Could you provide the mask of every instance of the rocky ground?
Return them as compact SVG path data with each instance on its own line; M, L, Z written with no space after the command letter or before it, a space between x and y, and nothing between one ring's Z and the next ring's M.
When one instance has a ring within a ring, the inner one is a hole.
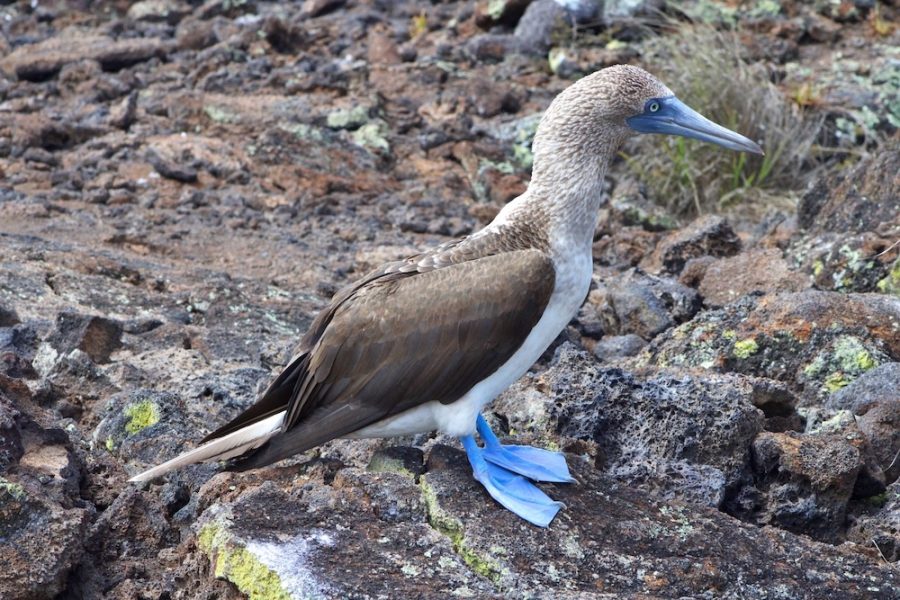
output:
M900 196L898 6L886 2L686 3L687 16L664 2L583 3L571 13L548 0L433 3L331 0L297 2L125 0L106 2L19 2L0 5L0 512L0 597L13 599L376 598L900 598ZM248 405L290 353L291 345L335 290L377 264L480 228L528 184L529 143L538 115L578 72L642 58L642 44L660 11L679 21L740 22L749 59L770 69L786 96L824 120L822 144L835 149L797 205L678 220L647 203L631 169L615 164L595 246L595 284L582 311L533 371L496 401L488 418L514 438L566 450L579 484L547 487L568 505L548 530L538 530L496 506L473 480L457 442L437 436L381 441L340 441L275 467L239 475L200 465L145 486L126 484L128 476L179 452Z

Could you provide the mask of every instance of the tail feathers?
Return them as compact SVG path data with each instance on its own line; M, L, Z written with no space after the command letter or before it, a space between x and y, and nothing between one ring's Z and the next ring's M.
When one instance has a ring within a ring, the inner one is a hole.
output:
M139 482L148 481L176 469L189 465L212 460L224 460L241 455L248 451L259 447L280 431L285 415L285 410L230 433L222 437L210 440L191 450L131 478L129 482Z

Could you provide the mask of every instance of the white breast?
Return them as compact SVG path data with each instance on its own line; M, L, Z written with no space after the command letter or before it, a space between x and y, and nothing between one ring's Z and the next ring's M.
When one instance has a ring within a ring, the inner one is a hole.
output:
M429 402L369 426L347 437L357 438L398 436L432 431L436 429L453 436L469 435L474 432L476 416L486 405L525 373L535 362L576 314L589 289L592 272L592 261L589 245L586 252L561 252L562 258L555 260L556 278L554 290L543 315L518 351L494 373L474 386L464 396L454 403Z

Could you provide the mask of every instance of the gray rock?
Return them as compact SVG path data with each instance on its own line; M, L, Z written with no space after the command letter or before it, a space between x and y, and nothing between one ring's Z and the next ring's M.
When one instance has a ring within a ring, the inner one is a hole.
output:
M172 457L184 448L186 442L197 439L199 431L190 425L183 402L173 394L141 389L114 395L108 399L102 412L103 418L94 430L93 441L95 446L128 461L139 461L140 465L156 464L162 457Z
M828 408L834 410L848 410L856 414L862 414L866 407L875 403L895 401L900 399L900 362L887 362L864 373L848 385L830 395L823 404Z
M139 20L151 22L166 22L173 25L177 23L191 11L187 6L173 0L142 0L133 4L128 8L127 15L129 19Z
M4 307L0 307L0 327L10 327L19 323L19 319L15 311Z
M900 559L900 482L895 482L882 494L876 497L866 499L860 503L859 512L854 517L849 527L848 538L861 546L874 547L883 559L896 565Z
M817 406L864 374L900 354L900 299L880 294L846 294L808 290L803 292L755 297L747 296L718 310L702 312L692 320L664 333L650 344L640 358L642 364L676 367L699 367L754 375L784 382L800 399L800 405ZM828 327L813 327L812 323L828 323Z
M716 511L670 500L663 504L643 492L622 486L573 458L569 460L579 484L545 486L551 496L564 502L567 507L550 529L528 529L528 543L517 543L525 526L505 511L498 513L468 473L465 457L458 450L456 461L445 460L441 468L430 469L423 477L423 487L431 497L432 514L438 515L465 555L477 557L482 570L507 597L544 597L550 589L554 598L595 598L600 585L609 598L659 595L663 589L666 597L697 597L695 577L684 575L689 563L711 565L700 577L706 590L714 588L713 598L765 598L776 585L785 598L805 596L810 586L815 586L817 599L872 596L890 598L898 575L890 566L859 560L870 572L865 576L849 568L839 579L818 573L830 561L826 558L840 552L837 548L787 533L777 533L740 524ZM759 560L776 562L790 571L756 570L752 565ZM670 543L679 548L670 552ZM841 552L841 561L850 558ZM868 586L862 594L859 585ZM879 580L884 575L890 582Z
M888 144L885 150L865 158L851 171L840 170L828 177L819 177L803 197L798 208L799 225L812 232L830 231L845 234L888 229L889 224L895 228L900 225L900 196L897 192L900 186L900 151Z
M114 320L99 316L78 314L71 312L62 312L57 316L56 329L46 340L55 350L59 355L66 355L76 349L83 351L91 360L97 363L108 363L112 353L121 346L122 325Z
M22 485L13 478L0 477L0 528L4 543L0 545L0 562L5 566L0 572L0 596L10 600L36 600L53 598L62 590L69 572L79 561L83 552L83 538L89 522L89 512L82 508L66 508L45 497L39 486Z
M623 482L643 485L662 497L682 499L717 507L723 502L727 487L737 485L748 473L750 444L763 425L763 414L752 405L753 387L745 378L712 374L645 373L639 376L616 368L601 368L589 355L566 343L558 349L550 368L531 384L544 392L523 392L527 382L519 384L494 403L493 410L504 415L517 432L554 430L565 437L593 443L598 467L605 474Z
M322 479L283 477L250 487L231 502L224 502L207 508L197 525L199 549L210 558L216 575L233 581L243 593L251 593L253 582L239 570L249 563L274 597L405 597L469 595L489 598L497 596L489 580L472 574L461 549L455 549L454 541L429 522L429 496L409 477L393 473L368 473L356 470L341 470L332 485L323 485Z
M775 524L786 529L806 533L817 539L834 542L845 518L847 506L863 464L860 451L840 435L804 435L793 432L783 433L764 432L753 443L753 463L760 495L748 514L741 514L760 525ZM747 488L741 493L749 494Z
M888 401L883 401L867 405L865 410L858 419L859 428L867 437L878 464L885 474L886 483L891 483L900 477L900 397ZM896 393L900 394L900 389Z
M24 406L34 406L35 399L24 382L0 375L0 537L4 541L0 546L0 598L18 600L53 598L63 590L69 573L79 561L84 551L83 538L93 513L81 500L81 466L74 455L68 438L63 430L44 427L19 409Z
M0 393L0 473L4 472L12 465L18 462L24 452L21 433L17 421L20 414L13 404L11 400L4 395Z
M568 31L571 36L572 23L569 13L564 6L554 0L535 0L527 8L516 26L514 34L519 42L524 53L542 55L548 51L556 39L561 37Z
M603 361L609 361L618 358L636 356L647 343L641 337L635 334L622 335L606 337L597 342L593 350L594 355L599 359Z
M645 275L635 270L631 270L627 274L604 283L600 288L603 300L597 308L598 312L606 323L605 331L619 335L636 334L649 341L659 334L679 323L689 320L700 309L701 303L699 295L696 291L670 279Z
M166 158L162 154L151 148L147 152L147 159L154 168L161 176L177 181L185 183L193 183L197 181L198 175L198 170L189 165L184 164L180 161L177 162Z

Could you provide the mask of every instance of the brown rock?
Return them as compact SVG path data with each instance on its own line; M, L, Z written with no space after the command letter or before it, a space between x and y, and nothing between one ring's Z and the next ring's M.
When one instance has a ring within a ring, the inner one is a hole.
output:
M841 26L828 18L814 14L808 14L804 20L804 24L806 32L813 41L820 43L832 43L839 39L840 35Z
M103 35L72 30L68 30L61 35L38 43L20 47L0 61L0 69L16 75L19 79L40 80L50 77L59 71L64 64L84 60L97 60L105 70L115 70L165 54L166 44L160 38L139 38L119 40L113 40Z
M515 113L519 108L519 102L506 83L476 77L469 82L467 101L476 115L485 118L490 118L502 112Z
M774 524L792 531L801 531L819 539L835 540L845 518L847 505L855 486L857 477L863 465L859 450L840 435L805 435L794 432L781 433L763 432L754 441L752 447L752 461L761 494L751 518L759 524Z
M194 18L186 18L179 23L176 32L176 43L179 50L200 50L215 44L218 40L214 21Z
M683 229L670 233L659 242L653 254L641 261L641 267L652 273L665 272L679 274L689 259L704 256L724 257L736 254L741 249L741 242L727 221L721 217L709 215L699 218Z
M367 38L367 58L371 66L396 64L401 62L401 57L397 45L387 29L383 27L374 27L368 31Z
M592 251L594 260L602 265L621 268L635 266L652 251L661 234L647 231L642 227L624 227L602 237L594 243Z
M809 287L808 278L801 273L791 270L778 249L753 249L732 257L712 261L707 264L698 289L706 305L712 307L722 306L747 294L755 292L796 292Z
M718 260L710 255L691 259L686 263L679 277L679 282L685 285L696 288L699 286L704 277L709 266Z
M858 419L859 427L868 438L871 447L878 461L879 466L884 470L887 483L892 483L900 477L900 389L895 388L896 400L880 402L867 406L865 411Z

